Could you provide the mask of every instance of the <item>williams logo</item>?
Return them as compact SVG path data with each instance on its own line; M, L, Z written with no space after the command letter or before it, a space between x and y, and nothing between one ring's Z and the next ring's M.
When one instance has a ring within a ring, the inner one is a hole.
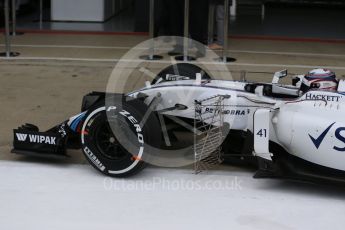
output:
M16 138L17 136L18 141L23 142L29 141L30 143L45 144L52 145L56 145L56 137L45 136L41 135L28 134L16 133Z
M18 141L26 141L27 137L27 134L16 133L16 134Z
M309 136L310 138L313 143L318 150L325 138L335 124L336 123L333 123L323 131L319 136L315 137L313 137L310 133ZM345 144L345 136L341 135L343 134L341 133L345 131L345 127L341 127L337 128L334 135L337 141L339 141ZM340 147L335 145L334 144L333 149L337 151L343 152L345 151L345 147Z

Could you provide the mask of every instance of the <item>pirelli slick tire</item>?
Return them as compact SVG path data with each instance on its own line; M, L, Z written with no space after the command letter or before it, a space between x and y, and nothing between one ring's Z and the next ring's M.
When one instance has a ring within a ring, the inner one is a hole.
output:
M157 84L162 82L171 81L175 81L174 77L173 76L171 80L167 79L167 75L174 75L183 76L185 80L194 80L196 79L196 75L197 73L201 73L202 75L202 79L208 80L212 80L208 73L206 73L203 69L196 65L187 63L179 63L177 64L168 66L159 73L152 82L152 84Z
M86 158L93 167L104 174L114 177L126 177L131 176L141 171L146 165L145 159L147 151L147 147L154 146L159 146L161 137L155 132L160 130L158 120L152 112L148 117L146 115L144 124L139 123L145 115L148 109L146 105L140 101L134 101L126 102L122 101L117 105L106 107L104 102L98 104L88 111L85 121L82 128L81 135L82 150Z

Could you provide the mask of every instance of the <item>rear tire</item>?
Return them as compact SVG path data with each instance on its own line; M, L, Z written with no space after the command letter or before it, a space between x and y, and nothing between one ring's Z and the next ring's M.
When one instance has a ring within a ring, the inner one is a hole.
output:
M191 80L196 79L196 75L197 73L201 73L202 75L202 79L209 80L211 80L211 78L203 69L198 66L192 64L186 63L180 63L173 65L169 66L161 71L152 82L152 84L157 84L162 82L171 81L166 79L166 75L170 74L171 75L177 75L186 77L186 79Z

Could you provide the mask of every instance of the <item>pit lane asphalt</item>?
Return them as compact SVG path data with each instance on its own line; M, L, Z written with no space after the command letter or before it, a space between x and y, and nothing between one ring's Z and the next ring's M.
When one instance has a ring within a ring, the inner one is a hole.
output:
M106 177L95 171L91 166L60 163L55 161L46 162L38 161L0 161L0 202L2 206L0 210L0 225L2 229L11 230L23 229L30 230L42 229L59 230L80 229L89 230L100 229L104 230L123 229L141 229L164 230L177 229L188 230L193 229L204 230L212 228L220 230L231 229L246 230L251 229L262 230L325 229L340 230L344 228L344 222L345 196L344 189L272 179L252 179L252 172L239 168L228 167L195 175L192 170L184 169L148 168L136 176L124 180Z

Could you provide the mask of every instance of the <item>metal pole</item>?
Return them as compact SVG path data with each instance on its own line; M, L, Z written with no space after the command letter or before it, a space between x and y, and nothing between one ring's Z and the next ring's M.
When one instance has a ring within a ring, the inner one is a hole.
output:
M175 59L179 61L183 61L185 62L190 61L194 61L197 59L194 57L192 57L188 55L189 53L189 16L190 11L189 10L190 6L190 2L189 0L185 0L185 4L184 19L184 26L183 51L183 55L181 56L176 56Z
M212 3L211 3L209 7L209 11L208 26L209 33L208 34L208 41L209 43L213 43L214 31L214 25L215 9L216 5Z
M189 42L189 9L190 4L189 0L185 0L185 6L184 19L185 23L184 28L184 55L183 59L185 62L188 61Z
M40 10L39 21L39 25L41 31L43 28L43 0L40 0Z
M228 49L228 35L229 17L229 0L224 0L224 33L224 40L223 57L223 62L226 63L228 59L227 57Z
M12 36L16 36L16 0L15 0L10 1L12 2Z
M154 13L155 11L154 0L150 0L150 11L149 28L149 32L151 41L151 45L149 53L149 60L153 60L154 58L154 18L155 14Z
M151 41L151 43L148 52L150 53L147 55L140 56L141 59L149 60L153 61L154 60L158 60L163 59L163 57L159 55L155 55L155 43L154 39L155 25L154 26L155 20L155 0L150 0L149 13L149 34Z
M10 57L11 55L10 33L9 24L9 0L5 0L4 10L5 18L5 37L6 53L6 57Z
M0 54L1 57L5 57L9 58L10 57L14 57L20 55L20 53L16 52L11 52L11 48L10 31L10 15L9 0L4 0L4 6L5 24L5 47L6 51Z
M262 21L264 21L265 17L265 5L263 2L261 6L262 7L261 10Z

